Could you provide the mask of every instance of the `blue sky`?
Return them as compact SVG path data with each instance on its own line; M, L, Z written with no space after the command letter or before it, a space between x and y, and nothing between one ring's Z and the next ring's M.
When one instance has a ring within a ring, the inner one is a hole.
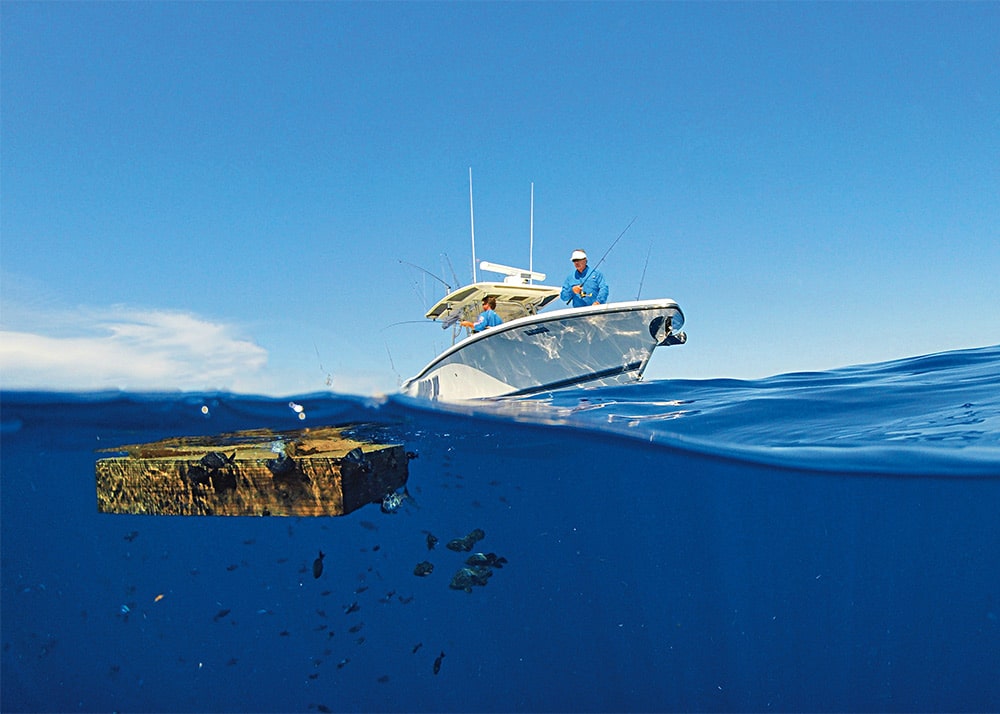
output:
M530 187L534 183L534 267L558 285L570 270L569 253L579 246L600 257L635 216L635 222L601 266L618 299L674 297L687 314L688 345L657 351L646 378L747 378L836 367L1000 343L1000 3L403 3L4 3L0 9L1 192L0 197L0 377L4 388L223 390L281 395L327 390L364 394L392 391L450 343L450 333L421 318L444 288L407 262L454 282L471 278L468 168L473 170L477 258L527 267Z

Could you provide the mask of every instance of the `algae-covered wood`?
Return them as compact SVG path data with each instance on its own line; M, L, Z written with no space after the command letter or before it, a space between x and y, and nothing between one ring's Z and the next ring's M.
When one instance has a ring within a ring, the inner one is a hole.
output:
M268 430L247 431L213 437L174 438L152 443L124 446L107 451L124 452L122 456L100 459L96 463L98 511L110 513L173 515L294 516L331 516L347 514L369 503L380 503L387 495L404 486L408 477L408 456L401 445L374 444L346 436L344 428L328 427L276 433Z

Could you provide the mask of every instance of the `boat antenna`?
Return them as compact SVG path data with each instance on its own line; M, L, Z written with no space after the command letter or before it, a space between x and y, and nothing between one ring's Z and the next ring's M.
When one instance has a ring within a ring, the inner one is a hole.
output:
M601 265L619 241L628 230L638 217L636 215L624 229L615 240L607 250L598 263L594 266L595 269Z
M532 274L533 276L533 207L534 203L533 182L531 182L530 199L530 211L529 234L529 284L533 284Z
M476 258L474 226L473 193L472 174L472 166L469 167L470 219L471 238L472 248L472 267L473 283L477 283Z

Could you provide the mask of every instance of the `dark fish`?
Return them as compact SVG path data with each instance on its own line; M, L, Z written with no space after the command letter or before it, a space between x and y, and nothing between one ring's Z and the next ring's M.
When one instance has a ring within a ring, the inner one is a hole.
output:
M208 485L210 482L210 471L199 464L196 464L189 466L185 474L186 477L190 482L202 485Z
M418 642L413 648L411 652L415 654L422 646L422 642Z
M314 561L312 568L313 576L316 580L322 575L323 569L323 560L325 555L320 549L318 556Z
M356 600L355 602L345 608L345 613L350 614L361 609L359 605Z
M362 629L363 629L364 625L363 623L359 623L349 628L349 632L353 634L357 633L358 632Z
M316 709L324 714L330 714L333 712L332 711L329 707L322 704L318 704Z
M436 676L438 674L441 668L442 661L446 654L442 651L439 655L435 660L433 666L433 672Z
M439 539L431 533L427 533L426 542L428 550L434 549L436 545L439 541Z
M447 549L459 552L466 551L471 551L474 545L485 537L484 530L476 528L464 537L451 540L446 545Z
M380 683L387 683L390 681L390 677L387 675L383 675L379 677L377 681Z
M130 542L134 541L137 536L139 535L139 531L132 531L125 536L124 535L124 540Z
M201 466L211 470L220 469L230 465L234 464L236 453L235 450L232 455L228 456L218 452L209 452L204 455L200 461Z
M220 609L217 613L213 618L214 621L218 621L227 616L231 611L230 609Z

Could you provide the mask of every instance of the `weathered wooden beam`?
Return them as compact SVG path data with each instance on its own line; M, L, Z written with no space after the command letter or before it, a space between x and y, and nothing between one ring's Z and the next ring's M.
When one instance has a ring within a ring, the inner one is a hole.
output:
M147 444L129 445L105 451L126 452L121 456L99 459L96 465L98 511L110 513L174 515L285 516L342 516L370 503L380 503L407 483L409 458L402 445L368 443L345 436L343 428L325 427L277 433L266 430L247 431L213 437L174 438Z

